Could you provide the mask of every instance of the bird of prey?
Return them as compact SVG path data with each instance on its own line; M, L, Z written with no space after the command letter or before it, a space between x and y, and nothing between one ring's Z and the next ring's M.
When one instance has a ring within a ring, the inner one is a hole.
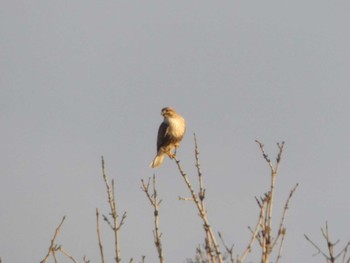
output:
M176 150L179 146L179 144L183 137L186 129L186 124L184 118L175 112L174 108L166 107L161 110L161 114L164 118L164 119L160 126L158 131L157 144L157 153L153 161L151 162L150 167L153 168L159 167L163 163L165 155L167 155L171 158L175 158ZM175 148L174 153L171 152Z

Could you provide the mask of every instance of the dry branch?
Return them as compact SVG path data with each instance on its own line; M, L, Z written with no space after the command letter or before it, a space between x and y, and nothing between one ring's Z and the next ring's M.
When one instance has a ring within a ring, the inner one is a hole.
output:
M284 243L286 231L284 224L286 213L289 207L289 203L295 191L298 186L298 184L291 190L284 207L282 215L279 223L279 227L275 237L273 239L272 232L272 221L274 200L274 196L276 179L278 172L284 147L284 142L280 143L277 143L278 150L275 165L271 160L266 153L264 149L264 144L257 140L256 141L262 153L263 157L268 164L270 168L271 174L271 178L270 189L261 200L261 202L257 199L260 208L262 213L261 226L260 230L257 236L260 245L262 249L262 263L266 263L269 262L269 257L275 247L279 243L278 252L277 257L275 262L278 263L282 256L282 248ZM262 209L263 205L266 201L265 207Z
M263 221L266 204L266 199L263 199L261 202L256 199L260 208L260 212L258 221L254 229L254 230L255 231L251 230L252 236L250 242L241 257L239 257L237 261L239 263L243 262L245 258L251 251L252 245L253 247L254 242L258 237L258 233L262 224ZM262 245L262 243L259 244Z
M149 179L147 184L145 184L144 180L141 180L142 185L141 188L144 193L145 191L145 193L147 197L154 209L154 229L155 227L154 234L154 242L157 249L158 255L160 262L160 263L164 263L164 257L162 247L161 236L163 235L160 233L159 226L159 206L162 200L158 201L157 195L155 174L154 176L153 174L153 182L152 186L153 190L153 194L152 195L149 191L150 179Z
M299 184L297 183L293 189L291 190L284 207L282 215L280 222L279 228L277 234L277 235L274 240L274 244L273 242L272 247L273 249L275 245L276 245L280 237L284 238L286 230L284 227L284 223L286 214L288 209L289 209L289 203L291 199Z
M110 206L110 215L112 216L113 222L111 223L108 218L107 216L103 215L104 219L111 228L114 233L115 249L115 259L117 263L121 263L119 238L118 233L120 229L123 224L126 217L126 212L124 212L122 218L120 222L118 220L117 208L116 203L114 187L114 180L111 181L112 186L111 188L105 171L105 164L103 156L101 157L102 167L102 174L105 184L107 190L108 202Z
M202 174L200 166L199 155L198 146L196 136L194 133L195 153L195 159L196 163L195 165L197 169L197 173L199 182L199 190L198 197L200 201L201 209L204 211L206 211L204 199L205 199L205 190L203 187L203 183ZM212 262L215 262L215 256L213 252L212 245L213 247L212 241L209 230L210 229L204 228L206 237L205 238L205 248L207 255L208 258L210 258Z
M61 221L58 227L56 228L55 233L52 240L51 239L51 243L47 254L45 257L40 263L45 263L50 255L51 253L55 253L55 241L60 231L62 225L65 219L65 216L64 216Z
M198 209L200 217L202 218L204 224L204 228L207 238L206 247L207 254L210 253L210 258L212 262L216 262L217 259L219 263L223 262L222 254L214 233L209 223L204 205L204 191L201 185L202 183L202 174L200 170L199 160L198 155L198 149L195 135L194 134L195 146L195 153L197 170L200 183L200 191L198 196L192 186L186 174L183 170L178 159L174 155L174 159L179 171L187 186L190 191L192 198ZM212 245L215 252L216 256L214 257L211 251L211 247Z
M96 209L96 214L97 232L99 248L101 257L101 262L103 263L105 262L104 257L103 247L102 242L100 228L99 216L99 212L97 208Z
M224 240L221 233L219 232L218 231L218 235L221 241L222 242L227 254L230 256L230 262L233 263L234 263L234 259L233 250L234 245L233 245L230 247L228 247L228 246Z
M304 236L309 243L312 244L317 251L317 253L313 255L321 254L327 261L328 262L333 263L342 255L343 255L342 259L342 263L349 262L350 262L350 256L347 260L346 258L347 256L347 252L350 245L350 240L345 246L338 254L334 255L334 248L339 242L339 240L335 241L337 242L332 242L329 235L328 224L326 221L325 225L325 229L321 228L321 231L324 238L327 244L328 252L324 252L318 245L316 245L305 233Z
M71 259L74 263L77 263L77 260L66 251L61 247L63 246L59 246L57 249L57 251L59 251L67 257Z

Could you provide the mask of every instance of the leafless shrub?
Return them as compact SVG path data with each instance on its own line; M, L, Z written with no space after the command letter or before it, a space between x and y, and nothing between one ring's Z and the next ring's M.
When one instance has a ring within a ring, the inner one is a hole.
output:
M282 256L282 249L286 233L286 228L284 224L286 213L289 207L289 203L298 185L298 184L291 190L285 204L281 218L279 222L278 229L273 236L273 226L272 222L273 216L274 194L277 174L283 152L284 142L277 144L279 150L276 159L276 163L273 164L264 150L264 146L261 142L257 141L264 158L270 167L271 173L271 181L269 191L262 197L256 199L260 210L256 226L253 229L249 227L251 234L251 238L249 243L241 255L235 258L233 252L233 246L228 246L225 242L221 233L218 234L226 252L223 256L217 242L211 226L208 221L204 200L205 198L205 190L203 187L203 180L199 159L198 146L195 134L194 136L195 146L195 156L198 179L199 179L199 190L198 195L194 190L186 174L182 168L179 160L175 157L174 159L177 165L178 169L191 193L192 198L186 198L180 197L179 200L188 200L192 201L196 204L199 214L203 221L206 238L205 239L205 255L200 247L197 249L195 262L222 262L225 260L234 263L242 263L250 252L255 241L259 243L262 253L261 263L269 263L269 257L276 247L278 248L277 255L275 262L278 263Z
M291 189L283 208L279 221L275 222L274 211L276 179L278 174L285 143L277 143L278 151L275 162L272 162L264 150L264 146L260 141L256 140L264 159L270 168L270 185L268 191L260 197L255 197L259 210L255 227L248 227L251 234L249 242L241 254L235 255L233 250L235 246L226 244L223 234L219 232L218 235L222 245L222 250L218 243L212 227L209 222L205 202L207 196L203 183L203 177L200 164L198 146L196 137L194 134L195 152L195 164L198 181L198 189L194 189L187 175L180 164L180 162L175 155L174 160L178 170L185 183L191 195L190 197L179 197L180 200L190 201L194 203L203 224L203 228L205 236L203 246L198 246L196 250L195 259L188 259L187 262L198 263L221 263L225 262L234 263L243 263L251 252L255 243L257 243L261 250L261 263L267 263L271 262L278 263L281 261L284 242L287 231L285 224L285 220L290 202L298 186L298 183ZM109 214L110 218L102 214L104 220L114 233L115 263L121 262L118 233L126 218L126 212L123 213L119 221L117 210L117 205L114 186L114 180L109 181L106 174L105 167L105 163L102 156L102 174L107 192L107 198L110 209ZM162 235L159 228L159 206L162 202L158 198L155 175L153 175L153 179L149 178L147 183L141 179L141 188L154 209L154 241L157 251L160 263L165 263L161 239ZM339 240L332 242L329 233L327 221L324 228L320 228L327 245L326 253L314 242L306 235L304 235L306 239L317 251L316 255L321 254L327 263L335 263L337 260L342 263L350 263L350 258L348 251L350 245L350 241L336 254L334 250L335 246L339 244ZM73 262L78 263L78 261L65 250L56 240L66 217L63 217L55 232L46 255L39 263L46 263L51 256L55 263L58 263L58 253ZM99 210L96 208L96 223L98 244L102 263L106 262L102 242ZM141 262L146 263L146 257L142 255ZM84 257L82 262L89 263L90 261ZM277 255L272 261L272 255ZM129 262L133 263L132 257Z

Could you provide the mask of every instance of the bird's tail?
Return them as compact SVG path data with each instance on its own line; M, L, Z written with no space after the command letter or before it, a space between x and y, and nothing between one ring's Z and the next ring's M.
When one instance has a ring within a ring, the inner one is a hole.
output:
M149 166L152 168L156 168L160 166L163 163L165 155L163 154L157 154L156 156Z

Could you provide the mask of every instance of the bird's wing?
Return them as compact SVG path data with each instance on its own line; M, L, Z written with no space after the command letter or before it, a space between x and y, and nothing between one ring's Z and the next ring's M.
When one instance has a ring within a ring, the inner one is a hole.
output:
M162 122L160 126L158 131L157 144L157 151L159 151L160 147L164 146L169 140L168 130L169 126L167 123L163 122Z

